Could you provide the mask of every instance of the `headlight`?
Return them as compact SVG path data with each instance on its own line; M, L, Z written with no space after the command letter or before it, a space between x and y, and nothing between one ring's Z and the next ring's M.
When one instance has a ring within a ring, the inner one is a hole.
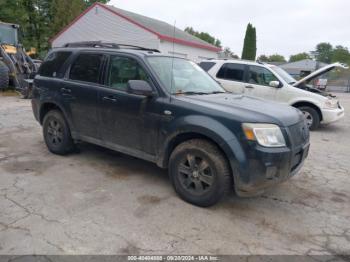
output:
M327 99L324 104L324 108L329 109L334 109L338 108L338 101L335 99Z
M286 146L285 140L279 126L272 124L267 124L247 123L243 123L242 126L244 132L247 139L253 141L257 141L261 146L268 147L281 147Z

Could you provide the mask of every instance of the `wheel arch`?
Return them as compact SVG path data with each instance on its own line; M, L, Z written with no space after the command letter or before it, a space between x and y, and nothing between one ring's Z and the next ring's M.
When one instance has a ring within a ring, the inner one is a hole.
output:
M63 110L62 109L58 104L51 102L46 102L41 105L39 113L39 120L40 124L43 124L43 121L45 116L49 111L53 110L57 110L61 112L61 113L65 115Z
M66 120L71 131L72 133L74 129L73 130L74 125L73 125L71 120L64 109L65 108L58 103L51 101L46 101L41 103L39 111L39 122L42 126L44 118L47 113L48 112L55 109L61 112Z
M202 116L198 118L191 118L191 124L185 127L180 127L175 131L171 133L164 142L164 146L162 148L157 162L158 166L165 168L168 167L170 156L173 151L179 144L192 139L204 139L216 145L223 154L228 162L232 176L235 182L238 173L234 171L237 169L237 165L243 168L247 163L247 159L243 149L239 141L235 135L223 125L217 121L206 119L205 122ZM202 126L204 122L206 125Z
M321 122L323 120L323 116L321 111L319 107L313 103L308 101L299 101L291 105L296 108L298 108L304 106L310 107L316 110L319 115L320 119Z

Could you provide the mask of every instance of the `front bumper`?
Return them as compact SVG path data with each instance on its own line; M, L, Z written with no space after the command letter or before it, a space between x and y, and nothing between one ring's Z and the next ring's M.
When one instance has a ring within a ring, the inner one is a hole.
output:
M237 169L238 174L235 178L235 190L238 195L244 197L259 195L267 188L285 181L298 173L302 167L309 151L309 140L306 143L293 149L287 148L265 148L258 145L254 145L254 150L250 150L246 167Z
M328 124L339 120L344 117L345 113L345 111L343 107L339 105L340 106L336 109L323 109L321 110L322 114L322 124Z

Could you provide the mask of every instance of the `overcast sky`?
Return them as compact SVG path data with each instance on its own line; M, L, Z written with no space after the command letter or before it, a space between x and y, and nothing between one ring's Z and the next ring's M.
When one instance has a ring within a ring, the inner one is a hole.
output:
M177 28L183 29L187 26L192 26L195 30L207 32L221 40L223 45L231 48L236 54L241 55L245 30L248 22L253 23L257 30L257 48L258 55L279 53L287 57L294 53L313 50L317 43L327 41L334 45L343 45L350 48L350 0L344 0L220 0L111 0L109 4L127 10L174 24L175 19Z

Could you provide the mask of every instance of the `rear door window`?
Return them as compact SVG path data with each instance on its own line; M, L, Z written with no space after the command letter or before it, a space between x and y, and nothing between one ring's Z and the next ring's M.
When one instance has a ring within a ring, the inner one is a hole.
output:
M240 82L244 82L245 67L246 66L242 64L230 63L224 63L218 72L216 77L222 79L236 81Z
M72 65L70 70L69 79L79 81L94 83L99 83L101 67L103 62L104 55L100 54L87 54L83 53L79 55L78 56Z
M63 51L58 51L60 52L55 52L50 54L43 63L40 67L38 74L42 76L49 77L63 77L63 75L60 71L64 63L65 63L72 53L73 52Z

